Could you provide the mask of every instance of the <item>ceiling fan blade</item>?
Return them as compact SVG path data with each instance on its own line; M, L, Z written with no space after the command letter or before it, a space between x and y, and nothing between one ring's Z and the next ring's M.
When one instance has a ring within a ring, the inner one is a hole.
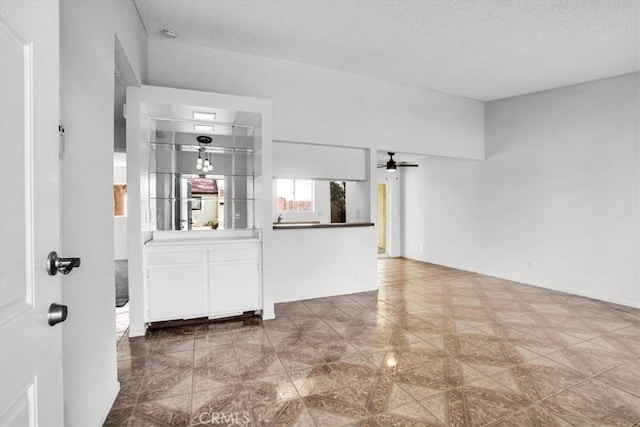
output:
M399 164L398 162L397 167L417 167L420 165L416 164L400 163Z

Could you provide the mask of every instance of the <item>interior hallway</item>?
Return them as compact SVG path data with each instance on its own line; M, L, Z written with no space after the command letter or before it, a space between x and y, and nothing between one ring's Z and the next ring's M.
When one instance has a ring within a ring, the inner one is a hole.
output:
M328 426L363 425L470 426L474 425L525 426L635 425L640 419L640 310L406 259L381 258L378 262L380 291L280 304L276 305L277 320L261 322L256 320L203 324L157 330L142 338L122 337L118 345L118 368L121 390L105 425L153 426L210 424Z

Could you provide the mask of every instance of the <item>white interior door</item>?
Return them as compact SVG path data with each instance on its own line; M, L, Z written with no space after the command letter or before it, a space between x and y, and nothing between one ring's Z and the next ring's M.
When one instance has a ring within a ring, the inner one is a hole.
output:
M48 323L48 310L51 303L61 303L60 275L50 277L45 270L45 260L49 251L59 249L58 138L59 6L57 1L13 1L1 0L0 5L0 77L1 81L0 199L0 282L0 349L1 355L0 426L63 425L62 360L62 324L51 327Z

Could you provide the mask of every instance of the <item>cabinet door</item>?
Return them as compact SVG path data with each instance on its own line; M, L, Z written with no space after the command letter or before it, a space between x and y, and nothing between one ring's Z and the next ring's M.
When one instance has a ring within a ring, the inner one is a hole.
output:
M207 304L204 265L187 265L150 267L148 281L148 297L149 321L175 319L182 319L207 316Z
M214 317L226 314L236 314L245 311L256 310L261 308L260 302L261 298L259 283L259 277L258 264L256 260L250 260L237 262L209 264L209 303L210 315Z

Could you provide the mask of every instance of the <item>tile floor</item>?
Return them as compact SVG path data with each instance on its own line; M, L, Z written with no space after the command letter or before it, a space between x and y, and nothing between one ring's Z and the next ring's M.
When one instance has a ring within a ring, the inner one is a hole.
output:
M277 320L201 324L157 330L140 339L123 336L118 343L118 367L121 391L105 425L132 426L206 425L303 426L625 426L640 425L640 311L584 298L448 268L402 259L379 259L379 291L276 305Z
M118 343L127 331L129 326L129 305L128 303L121 307L115 307L116 321L116 337Z

